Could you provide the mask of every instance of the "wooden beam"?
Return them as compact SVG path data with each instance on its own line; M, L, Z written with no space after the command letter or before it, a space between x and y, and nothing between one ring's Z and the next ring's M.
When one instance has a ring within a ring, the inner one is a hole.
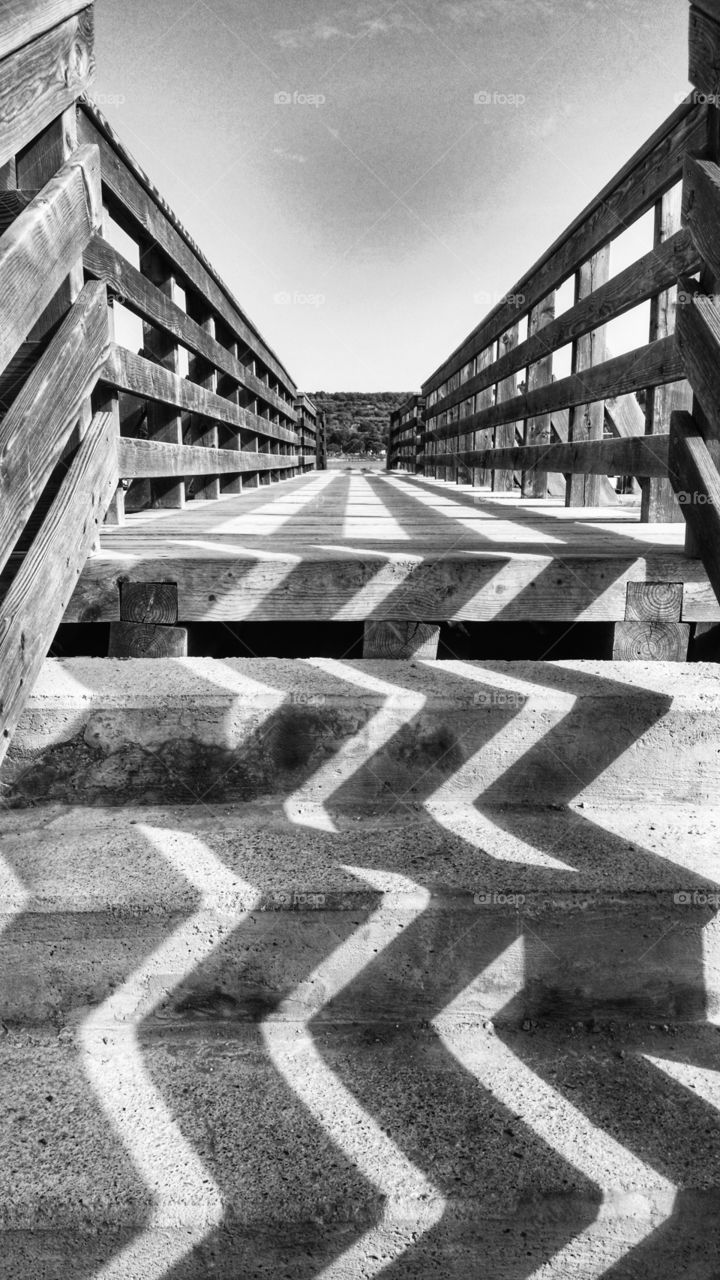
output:
M0 470L0 568L6 563L28 517L37 503L66 444L83 414L83 404L91 393L102 371L109 350L109 340L104 286L93 282L88 284L0 424L0 456L3 460Z
M74 589L88 554L94 543L107 505L114 490L116 479L113 426L107 415L96 415L72 462L46 517L0 606L0 761L4 755Z
M709 6L692 5L690 11L689 38L689 80L702 94L714 97L720 93L720 22L715 15L708 12Z
M714 439L720 439L720 306L715 298L694 292L698 288L685 279L681 282L680 303L677 310L676 325L676 338L691 384L706 417L709 431Z
M2 13L2 25L0 29L0 59L10 55L88 7L88 0L3 0Z
M432 375L421 388L424 395L434 390L471 359L474 353L485 348L523 314L557 288L593 254L653 206L657 199L681 178L685 153L704 151L707 142L708 108L682 103L582 212L491 313Z
M504 404L497 404L468 418L469 429L478 430L547 413L628 393L643 388L677 380L685 375L685 367L674 338L667 338L610 359L580 374L573 374L550 385L516 397ZM449 428L438 428L424 438L443 440L453 433Z
M139 582L127 581L120 584L120 620L127 623L133 623L172 626L178 621L178 595L177 584L169 581L155 582Z
M687 379L674 383L648 389L646 400L646 433L651 434L665 434L669 432L671 415L674 411L691 410L693 394ZM649 522L682 523L683 517L668 479L649 479L642 487L641 520ZM681 223L682 192L677 186L661 198L655 209L654 244L659 248L679 231ZM649 338L651 342L675 333L677 285L661 292L651 300Z
M529 345L534 341L547 341L547 330L555 318L556 296L554 291L530 312L528 323L528 343L523 345ZM549 414L527 419L525 424L524 445L544 447L551 443L551 422ZM542 359L530 364L527 374L528 393L552 383L553 357L551 350ZM547 472L537 469L524 473L522 489L524 496L541 500L547 496L548 482Z
M629 582L627 588L626 619L630 621L644 621L675 622L680 621L682 615L683 589L682 583L672 582Z
M118 459L119 475L126 479L192 476L246 474L274 469L287 469L296 465L295 456L280 457L253 451L216 449L199 446L181 445L158 441L123 437L118 443Z
M609 398L605 400L605 423L616 437L623 438L631 438L645 434L646 418L635 393Z
M516 419L497 424L495 431L495 447L500 450L513 448L515 441ZM492 490L499 492L512 492L514 487L514 476L513 469L493 469L492 478ZM501 405L514 401L517 397L517 378L513 375L497 385L496 404ZM518 325L516 324L500 339L499 348L506 353L517 347L519 336Z
M552 473L604 476L617 475L659 476L667 475L669 435L663 436L571 442L544 446L522 446L500 450L495 449L469 452L461 456L466 465L475 467L511 469L524 472L541 466L545 472ZM444 466L444 454L437 459Z
M496 362L487 362L482 371L437 402L433 412L445 411L460 399L483 390L499 379L505 378L546 357L549 350L556 350L586 335L603 323L626 313L663 290L675 284L679 275L694 273L700 267L701 255L688 230L680 229L676 234L603 284L539 330L530 333L526 341L500 357Z
M0 68L0 166L15 156L90 88L94 78L93 27L94 15L92 5L45 33L31 43L5 58Z
M96 149L82 148L43 189L0 239L0 370L4 369L21 344L29 335L78 259L101 218L99 159Z
M670 436L669 465L670 477L683 513L716 596L720 602L720 478L716 459L710 451L690 413L679 412L672 415Z
M136 233L149 238L166 254L177 271L193 285L207 303L228 325L237 339L258 356L294 400L297 390L288 373L234 300L221 280L157 190L94 105L84 103L79 114L78 127L81 140L95 143L100 147L103 184L132 222ZM291 419L294 415L289 404L285 410Z
M682 218L702 260L707 263L715 276L720 278L720 168L715 160L707 159L702 160L689 156L685 160L682 208Z
M265 439L278 439L299 446L299 438L295 432L271 423L266 419L234 405L227 399L207 391L135 354L115 345L112 349L106 368L106 380L114 386L143 398L174 406L229 425L240 430L253 432Z
M623 621L615 624L612 657L612 661L639 661L686 662L690 638L690 625L685 623L646 622L638 621Z
M201 357L194 357L190 362L189 377L196 384L213 393L217 392L218 380L215 368ZM193 420L192 444L215 452L219 446L219 430L216 422L201 422L196 426ZM214 500L220 496L220 483L218 475L207 472L194 483L193 496L196 500ZM211 315L206 315L201 324L210 338L215 339L215 322Z
M604 422L604 401L594 401L574 406L570 414L569 425L569 441L575 443L585 441L602 441ZM594 367L603 363L607 357L606 331L604 326L581 336L573 345L572 372L582 377ZM607 283L610 266L610 246L606 245L581 266L576 276L576 300L581 301L591 295L601 286ZM597 506L599 502L599 486L594 476L573 473L568 476L566 491L566 505L570 507L577 506Z
M121 660L134 659L183 658L188 657L188 632L186 628L148 624L113 622L110 626L108 658Z
M386 621L378 622L369 620L364 622L363 659L436 660L440 633L440 626L410 621Z
M150 401L147 407L147 432L151 441L181 446L184 440L183 418L176 406ZM159 366L173 376L179 376L181 371L179 346L174 338L146 323L143 327L144 349ZM156 289L172 303L179 297L179 288L175 273L164 257L151 246L147 246L141 256L143 271ZM150 503L155 508L182 509L186 501L186 488L184 476L176 474L173 480L164 477L149 487ZM147 500L146 493L140 489L140 501Z
M30 203L37 196L37 191L6 190L0 190L0 235L6 231L20 214L25 211Z

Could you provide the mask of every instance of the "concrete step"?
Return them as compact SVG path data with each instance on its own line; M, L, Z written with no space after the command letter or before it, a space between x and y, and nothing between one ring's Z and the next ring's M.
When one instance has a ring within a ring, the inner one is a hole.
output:
M455 1021L451 1009L423 1028L276 1024L208 1038L186 1033L79 1035L9 1033L0 1042L3 1141L0 1145L0 1247L7 1280L113 1277L315 1277L366 1280L378 1275L464 1280L480 1272L496 1280L610 1275L648 1280L710 1280L718 1274L714 1225L720 1205L720 1037L716 1028L593 1034L584 1028L496 1032Z
M7 812L0 819L0 1015L6 1026L76 1026L98 1005L107 1024L141 1018L149 1025L196 1027L250 1023L281 1015L336 1023L350 1020L389 1023L423 1020L465 991L458 1015L516 1026L529 1018L697 1021L720 1014L720 863L717 846L720 811L713 806L574 806L558 809L401 806L394 812L346 811L322 830L316 808L289 816L280 802L113 809L49 806Z
M720 674L716 665L579 662L547 663L409 663L272 660L112 661L77 659L47 662L0 776L5 805L18 806L50 800L100 804L234 801L281 795L290 805L336 810L355 803L394 805L431 799L438 805L478 801L489 805L568 804L571 800L610 805L624 801L713 803L720 789L720 756L715 740L720 704Z

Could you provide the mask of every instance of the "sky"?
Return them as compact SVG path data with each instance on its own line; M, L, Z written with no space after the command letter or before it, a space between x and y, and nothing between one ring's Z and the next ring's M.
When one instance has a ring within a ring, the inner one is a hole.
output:
M98 0L95 99L303 390L416 390L674 108L687 91L687 1L674 0L357 0ZM650 247L648 222L635 233L635 248ZM619 269L629 246L619 246L611 270ZM626 324L615 345L631 345Z

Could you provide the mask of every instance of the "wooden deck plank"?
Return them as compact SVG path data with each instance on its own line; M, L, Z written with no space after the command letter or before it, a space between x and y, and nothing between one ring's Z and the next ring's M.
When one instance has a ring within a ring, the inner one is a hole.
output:
M491 495L422 478L323 472L290 479L280 491L253 490L208 504L191 502L184 511L145 512L130 516L123 527L103 529L100 551L88 561L65 621L118 621L120 584L124 581L177 583L179 621L424 621L466 620L481 621L566 620L618 622L625 620L628 583L676 583L682 590L682 622L720 618L720 611L700 562L684 553L682 526L640 524L636 507L569 509L556 500L522 500L517 494Z

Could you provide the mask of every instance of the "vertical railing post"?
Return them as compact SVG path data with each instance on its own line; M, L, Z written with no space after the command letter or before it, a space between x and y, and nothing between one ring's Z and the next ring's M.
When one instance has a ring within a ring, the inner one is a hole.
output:
M533 337L555 318L556 302L556 295L554 291L530 310L528 325L528 338ZM552 435L550 414L526 419L524 431L524 444L532 446L550 445ZM529 393L552 382L553 362L553 355L551 351L547 356L529 366L527 372L527 389ZM546 498L548 489L548 474L537 467L530 471L523 474L523 496L531 499Z
M495 359L496 345L494 343L482 350L476 360L476 372L480 373L489 367ZM475 412L480 412L485 409L491 407L494 401L494 386L492 385L484 390L477 393L475 397ZM473 449L484 449L492 446L493 433L492 429L485 429L478 432L473 433ZM473 484L485 487L492 484L492 473L485 469L473 468Z
M495 448L514 448L515 442L516 422L511 422L497 427L495 433ZM494 492L514 492L514 472L510 469L494 470L492 486ZM514 398L517 394L517 378L514 374L497 384L497 403L502 404ZM519 339L519 329L516 322L501 338L499 346L499 355L503 355L517 347Z
M140 266L142 274L173 302L182 306L182 298L175 271L152 243L141 245ZM150 402L147 407L148 436L151 440L183 445L183 415L178 408ZM172 373L179 375L181 371L179 348L176 339L145 323L143 327L145 352L148 357ZM184 478L174 477L150 482L151 502L153 507L181 509L186 505L186 488Z
M197 356L189 360L189 376L191 381L213 393L217 391L218 379L216 369L202 357ZM218 424L200 419L196 429L195 424L197 416L193 415L193 444L202 447L218 449L220 441ZM193 497L199 500L214 500L220 496L220 478L211 474L195 477ZM206 310L195 319L212 339L216 337L216 329L214 316Z
M570 410L568 436L570 441L602 440L604 429L604 401L574 407ZM576 302L583 300L609 279L610 249L609 243L601 249L582 265L576 275ZM580 337L573 343L572 373L581 373L606 359L606 330L602 327ZM599 503L600 477L579 474L568 477L566 489L566 506L594 507Z
M677 410L690 410L692 406L692 391L688 382L682 381L648 389L646 403L646 434L669 433L671 414ZM647 522L683 522L683 514L667 479L647 479L642 482L641 520ZM658 246L681 229L682 192L679 185L664 195L655 205L654 246ZM667 337L674 333L677 295L677 285L652 298L650 306L650 342Z

